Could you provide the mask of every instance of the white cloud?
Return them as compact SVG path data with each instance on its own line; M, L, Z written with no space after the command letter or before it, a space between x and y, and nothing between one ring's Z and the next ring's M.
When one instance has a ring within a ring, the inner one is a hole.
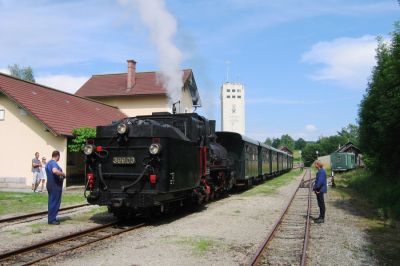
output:
M6 74L8 74L9 76L10 72L7 68L0 68L0 72Z
M305 130L308 132L314 132L318 129L317 128L316 126L312 124L309 124L305 126Z
M377 43L375 36L366 35L359 38L338 38L331 41L320 42L316 44L307 52L302 55L302 62L313 64L321 64L322 68L311 75L311 78L315 80L331 80L336 81L349 88L365 89L366 84L372 68L375 64L375 59Z
M39 76L36 78L36 82L43 85L53 88L71 93L75 93L89 78L90 77L81 76L59 75L50 75L46 76Z

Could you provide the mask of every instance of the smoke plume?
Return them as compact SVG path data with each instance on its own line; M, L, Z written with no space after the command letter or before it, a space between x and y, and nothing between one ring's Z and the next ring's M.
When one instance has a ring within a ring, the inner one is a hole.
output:
M177 30L177 24L176 20L172 14L168 12L164 0L119 0L124 4L134 5L133 7L138 10L142 21L147 26L150 31L151 42L155 45L158 54L160 71L160 80L167 91L169 96L170 102L175 102L180 100L181 93L181 89L183 85L182 79L183 73L180 69L180 65L183 56L180 50L174 45L173 40Z

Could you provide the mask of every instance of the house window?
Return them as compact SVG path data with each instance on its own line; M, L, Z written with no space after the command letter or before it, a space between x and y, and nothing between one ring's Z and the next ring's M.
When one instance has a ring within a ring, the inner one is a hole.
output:
M230 92L230 89L227 89L227 92Z
M233 94L232 98L236 98L235 94L234 96Z
M230 98L230 95L227 95L227 98Z
M237 98L241 98L241 95L238 95Z
M0 121L4 121L5 117L5 110L4 109L0 109Z
M235 92L237 90L233 89L232 88L232 92Z

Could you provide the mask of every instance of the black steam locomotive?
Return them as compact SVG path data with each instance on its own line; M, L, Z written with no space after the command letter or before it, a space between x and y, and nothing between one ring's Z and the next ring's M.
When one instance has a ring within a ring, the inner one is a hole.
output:
M156 209L162 212L174 206L186 204L201 204L239 185L250 185L260 179L286 171L292 168L291 156L285 153L246 138L239 134L228 132L215 132L215 121L206 119L195 113L185 114L153 113L153 115L127 118L107 126L97 126L96 138L89 140L84 149L86 157L86 181L85 194L89 203L108 206L109 210L117 216L124 216L130 214L152 212Z

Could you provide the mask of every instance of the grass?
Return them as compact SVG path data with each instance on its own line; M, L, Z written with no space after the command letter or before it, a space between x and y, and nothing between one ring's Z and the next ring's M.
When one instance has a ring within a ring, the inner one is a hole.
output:
M299 169L295 169L283 175L276 177L273 179L265 182L248 190L241 194L243 196L267 195L270 195L276 193L278 188L290 183L291 181L295 179L295 177L301 174L303 172Z
M400 265L400 224L398 220L388 217L388 213L382 208L379 196L384 191L386 186L380 178L372 178L370 173L363 169L358 170L336 175L335 180L337 187L330 189L332 196L338 197L351 203L353 213L361 217L360 221L360 225L364 230L368 238L368 248L376 257L379 261L379 265Z
M30 213L47 210L48 194L46 193L31 193L9 192L0 192L0 215L13 214L17 214ZM82 192L72 192L70 193L63 193L62 200L62 207L64 206L87 203L84 197Z
M208 238L203 237L199 236L201 237L193 237L187 238L180 240L177 241L177 243L182 245L189 246L192 250L192 252L196 255L202 255L212 248L213 247L218 245L215 241Z

